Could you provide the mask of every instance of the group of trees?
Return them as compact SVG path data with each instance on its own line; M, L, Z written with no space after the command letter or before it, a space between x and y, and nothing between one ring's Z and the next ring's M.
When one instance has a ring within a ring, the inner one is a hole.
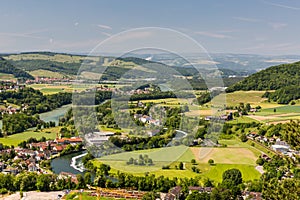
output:
M4 174L0 173L0 190L3 193L10 191L31 191L35 190L46 191L55 191L67 189L86 188L86 184L91 184L91 174L88 172L83 176L80 174L77 175L78 184L74 183L71 179L71 177L67 178L58 178L58 176L54 174L38 174L34 172L21 173L16 176L9 174Z
M269 99L267 100L269 101L276 102L280 104L287 104L292 103L290 104L294 104L296 103L292 100L296 100L300 98L300 86L298 85L291 85L293 86L288 86L278 89L274 92L268 92L268 91L262 96Z
M63 92L55 94L49 95L44 95L38 90L33 90L35 89L29 87L25 87L25 88L15 91L5 91L0 94L0 101L4 101L5 100L9 103L11 103L17 105L21 107L28 106L22 111L32 115L33 114L47 112L67 104L70 104L72 100L72 94Z
M11 114L13 115L5 114L2 121L3 123L2 131L7 135L9 135L25 131L26 130L29 128L36 127L37 125L42 123L42 119L41 121L38 115L36 115L30 116L24 113Z
M153 163L152 159L147 156L149 155L139 155L139 158L137 159L131 158L133 157L129 158L129 160L125 163L128 165L138 165L142 166L145 165L149 165L147 166L153 165Z

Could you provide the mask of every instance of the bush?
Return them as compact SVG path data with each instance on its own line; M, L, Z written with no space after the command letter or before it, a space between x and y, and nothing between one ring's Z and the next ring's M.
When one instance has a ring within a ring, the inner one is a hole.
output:
M256 164L260 165L261 166L264 164L265 160L261 158L259 158L256 160Z
M191 162L192 164L196 164L196 160L194 159L192 159Z
M8 192L9 191L5 188L1 188L0 190L0 194L7 194Z
M208 164L213 165L214 164L214 160L213 159L209 159L208 162Z
M170 166L168 165L164 166L162 166L163 171L165 169L170 169Z

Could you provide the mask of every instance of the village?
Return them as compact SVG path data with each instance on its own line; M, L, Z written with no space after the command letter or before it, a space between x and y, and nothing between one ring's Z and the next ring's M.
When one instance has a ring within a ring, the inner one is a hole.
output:
M49 163L51 162L46 162L58 156L62 153L69 153L68 150L72 152L81 151L83 146L83 140L78 137L74 137L70 138L58 138L54 140L41 141L37 142L27 143L23 143L22 147L6 148L1 150L0 155L1 155L0 160L0 171L3 173L8 174L8 173L16 175L17 174L26 171L30 172L47 173L52 173L49 169Z

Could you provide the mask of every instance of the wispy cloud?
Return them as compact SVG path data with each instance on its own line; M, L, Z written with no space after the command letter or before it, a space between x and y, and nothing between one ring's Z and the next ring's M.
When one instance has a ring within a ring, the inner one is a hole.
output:
M100 28L110 30L113 28L107 25L99 24L97 26Z
M257 22L262 22L260 21L262 20L253 18L241 17L234 17L234 19L246 22L256 23Z
M278 30L283 28L287 26L287 24L285 23L271 22L269 24L274 30Z
M196 31L195 34L196 34L209 37L213 38L222 39L231 39L234 37L230 36L224 34L211 32L203 31Z
M293 10L300 10L300 7L298 7L287 5L275 3L270 2L266 1L263 1L264 3L270 5L282 8Z
M106 32L100 31L100 33L106 36L110 37L112 34Z
M259 23L268 25L274 29L274 30L278 30L283 28L287 26L289 24L278 22L270 22L265 20L252 18L240 17L234 17L233 19L239 20L244 22L253 23Z

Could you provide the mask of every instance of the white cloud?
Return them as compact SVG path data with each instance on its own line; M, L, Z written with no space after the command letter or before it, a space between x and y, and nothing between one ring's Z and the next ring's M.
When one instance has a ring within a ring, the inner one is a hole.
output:
M99 24L97 26L100 28L110 30L113 28L107 25Z
M80 23L76 22L75 21L74 26L78 26L79 24Z
M262 22L260 21L262 20L253 18L239 17L234 17L234 19L246 22L253 22L251 23Z
M274 30L278 30L283 28L287 26L288 25L284 23L274 22L270 22L269 24Z
M195 34L196 34L209 37L213 38L222 39L232 39L233 37L223 34L210 32L204 31L196 31Z

